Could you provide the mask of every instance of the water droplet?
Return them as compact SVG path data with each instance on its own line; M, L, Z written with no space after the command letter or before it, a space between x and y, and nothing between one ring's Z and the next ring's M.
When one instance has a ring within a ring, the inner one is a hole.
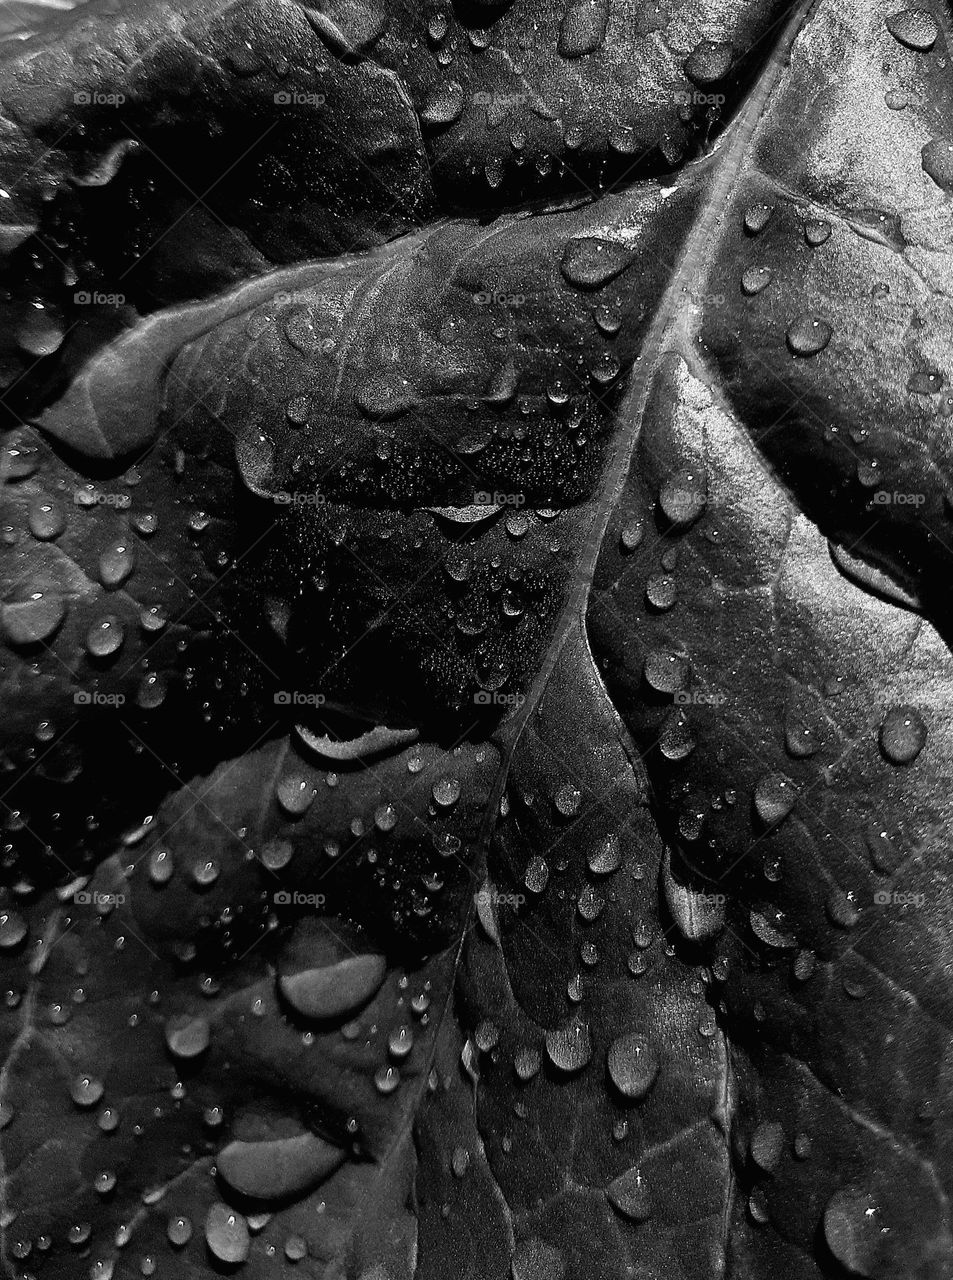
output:
M159 707L164 701L167 690L166 680L161 674L152 672L143 677L139 684L136 694L137 705L143 709L150 710Z
M130 516L130 525L141 536L148 537L154 534L158 528L158 516L153 512L137 512Z
M644 521L636 519L627 523L622 529L620 535L620 543L623 550L627 552L632 552L640 545L644 537Z
M775 1169L780 1158L784 1140L783 1125L774 1121L764 1121L759 1125L751 1136L750 1145L751 1156L756 1165L766 1172L771 1172Z
M527 865L524 877L524 882L527 888L533 893L540 894L545 890L549 879L549 867L545 860L539 855L534 855Z
M541 1062L541 1055L537 1049L529 1046L523 1046L518 1049L514 1059L514 1068L518 1078L525 1083L538 1073Z
M270 870L275 871L283 869L290 861L293 855L293 846L289 840L276 839L267 841L263 846L260 855L262 864Z
M788 721L785 726L785 745L788 752L794 758L807 758L813 756L819 749L820 744L817 734L814 729L809 726L792 721Z
M283 996L296 1011L306 1017L319 1020L335 1018L352 1012L367 1002L379 990L386 973L386 963L382 955L366 954L343 959L335 964L280 975L279 984Z
M554 797L554 804L557 811L561 816L569 818L574 816L578 813L582 799L582 793L578 786L568 781L559 786Z
M848 929L853 928L859 920L861 913L856 901L856 895L851 891L846 891L836 888L831 890L826 903L827 914L833 924L841 928Z
M758 234L764 230L771 218L774 211L774 206L763 203L755 203L748 207L744 214L744 224L746 231L752 234Z
M953 191L953 144L943 139L937 139L923 146L921 153L921 161L924 172L941 188L948 191Z
M106 615L92 624L87 633L86 640L86 646L89 653L96 658L104 658L116 653L123 644L124 634L122 624L115 615Z
M674 606L677 598L677 588L674 576L662 573L653 573L648 579L646 585L646 599L653 608L661 612L667 611Z
M215 1202L209 1208L205 1223L205 1239L210 1251L216 1259L229 1265L243 1262L248 1258L250 1247L248 1224L243 1214L237 1213L221 1202Z
M400 1083L400 1075L396 1066L380 1066L374 1074L374 1084L379 1093L386 1096L394 1092Z
M293 1136L259 1142L233 1141L220 1151L216 1158L217 1169L224 1182L239 1195L266 1201L280 1201L301 1195L322 1181L344 1161L346 1153L310 1131Z
M432 789L432 795L435 803L444 808L453 806L460 797L461 788L459 780L451 777L442 777L435 782Z
M704 86L717 82L726 76L731 66L733 58L733 49L730 43L722 41L702 40L693 50L684 63L685 76L698 85Z
M926 742L927 730L921 715L915 707L908 705L898 705L888 710L880 727L879 735L881 750L888 761L896 765L904 765L912 763L920 754Z
M614 1209L623 1216L633 1221L642 1222L647 1220L651 1213L651 1203L648 1186L643 1175L638 1167L634 1167L617 1177L606 1189L606 1194Z
M40 495L31 500L28 513L28 525L33 536L40 540L50 540L59 536L66 527L66 516L62 505L51 497Z
M898 42L915 51L926 52L932 49L940 33L936 21L930 12L921 8L909 8L890 15L886 20L886 27Z
M742 273L741 284L743 292L750 296L756 295L765 289L772 279L772 273L769 268L761 266L748 268Z
M803 312L788 327L786 337L789 348L794 355L805 357L813 356L824 350L830 341L833 332L831 327L825 320Z
M28 931L26 923L18 913L9 910L0 911L0 948L7 950L14 948L20 944L26 936Z
M406 1024L402 1024L394 1029L391 1033L388 1040L388 1052L395 1058L399 1060L407 1057L413 1048L414 1039L412 1028Z
M572 1073L583 1069L591 1060L592 1046L589 1028L586 1023L577 1021L559 1029L547 1032L545 1039L548 1056L555 1067L563 1072Z
M760 910L752 909L749 914L749 920L753 932L765 945L780 948L795 947L797 939L787 928L782 913L775 909L768 909Z
M453 80L439 82L425 97L420 113L421 118L425 123L434 127L450 124L462 114L465 103L465 95L462 86Z
M71 1096L76 1105L86 1108L95 1105L102 1097L104 1090L103 1084L95 1077L87 1075L80 1075L73 1080L70 1090Z
M168 1049L175 1056L181 1059L194 1059L204 1053L210 1042L210 1029L208 1021L202 1017L196 1017L186 1014L170 1017L165 1025L165 1038Z
M757 815L763 824L771 826L781 822L793 809L796 799L796 792L792 781L783 774L773 772L763 776L756 785L754 793L754 802Z
M285 774L279 781L276 788L276 795L279 803L286 812L293 816L299 816L305 813L312 804L316 794L316 788L310 779L298 773Z
M645 680L650 687L659 693L670 694L683 690L687 686L689 665L687 659L677 654L660 650L650 651L645 660L644 667Z
M169 1218L167 1225L167 1237L172 1244L177 1247L184 1247L191 1238L193 1229L190 1219L180 1214Z
M630 1099L641 1100L647 1095L655 1082L659 1071L659 1059L648 1037L640 1032L633 1032L615 1039L608 1052L607 1062L610 1079L622 1095Z
M567 244L561 262L561 270L567 281L578 288L589 289L601 288L624 271L634 257L632 251L617 242L591 237L570 239Z
M608 0L570 0L561 22L558 44L559 53L566 58L575 58L595 52L604 41L608 19Z
M295 1263L304 1259L307 1255L308 1251L306 1241L299 1235L290 1235L286 1240L284 1246L285 1255L288 1261Z
M42 642L49 638L62 622L66 614L66 602L62 596L52 591L28 588L17 596L4 602L0 609L0 618L7 641L15 645L29 645Z
M812 247L818 247L826 243L830 237L832 229L831 224L825 220L813 219L805 224L804 231L806 242Z
M849 1185L834 1192L825 1206L823 1224L826 1241L834 1257L853 1275L872 1277L882 1274L877 1264L884 1231L879 1206L871 1193L855 1185Z
M595 874L606 875L616 871L622 862L622 847L618 836L614 833L607 836L589 851L587 861L590 871Z

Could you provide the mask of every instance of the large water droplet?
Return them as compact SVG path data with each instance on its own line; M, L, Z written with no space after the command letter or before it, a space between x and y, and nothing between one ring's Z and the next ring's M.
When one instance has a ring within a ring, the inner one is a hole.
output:
M576 58L593 52L601 46L605 36L608 19L608 0L571 0L563 15L557 47L561 55L567 58Z
M339 1017L356 1009L367 1002L379 989L386 973L386 961L382 955L367 954L347 958L331 965L282 974L279 980L280 991L295 1010L304 1016L315 1019L326 1019Z
M547 1032L545 1039L548 1056L555 1067L563 1072L572 1073L583 1069L591 1060L592 1046L589 1028L585 1022L572 1022L565 1027Z
M614 1209L626 1218L638 1222L647 1221L651 1212L651 1203L648 1185L640 1169L637 1166L628 1170L615 1179L606 1189L606 1194Z
M805 313L797 317L788 327L786 337L789 348L794 355L805 357L815 356L826 348L832 336L832 328L825 320L809 314Z
M909 8L890 15L886 20L887 30L902 44L915 51L924 52L931 50L938 37L939 31L936 21L930 12L921 8Z
M210 1251L216 1259L227 1264L236 1264L245 1261L249 1255L250 1245L248 1223L243 1215L235 1212L221 1202L215 1202L209 1208L205 1224L205 1239Z
M51 497L40 495L31 501L28 513L28 525L33 536L40 540L52 540L62 533L66 526L66 516L62 505Z
M267 1201L278 1201L304 1193L325 1178L344 1162L345 1152L312 1133L306 1132L295 1136L257 1142L235 1141L227 1145L216 1157L216 1166L225 1183L240 1195Z
M571 239L567 244L561 261L561 270L568 282L579 288L588 289L600 288L623 272L633 258L632 252L622 244L593 237Z
M617 1038L610 1047L607 1058L608 1071L613 1084L627 1098L638 1100L643 1099L652 1087L659 1072L659 1059L647 1035L639 1032L632 1032Z
M0 606L0 621L5 635L9 642L16 645L27 645L39 643L49 638L62 622L66 614L66 602L61 595L53 591L28 588Z
M920 754L926 742L927 730L919 711L911 705L898 705L888 710L880 727L879 736L881 748L886 759L895 765L904 765L912 763Z
M135 545L125 537L108 546L102 553L99 560L99 573L102 584L108 589L115 589L128 579L135 567L136 559Z
M733 49L730 43L722 41L702 40L693 50L684 63L684 70L688 79L699 85L704 86L717 82L726 76L731 66L733 55Z
M788 816L795 804L796 792L792 781L780 773L773 772L763 776L756 785L754 793L754 804L759 819L767 826L775 825Z
M839 1189L830 1197L825 1208L823 1221L825 1238L833 1255L851 1274L867 1277L878 1275L877 1262L882 1240L883 1227L879 1207L871 1193L857 1186L850 1185Z
M188 1014L181 1014L169 1018L165 1025L165 1037L167 1046L171 1053L180 1059L194 1059L204 1053L210 1042L210 1029L208 1021L202 1017L194 1017Z

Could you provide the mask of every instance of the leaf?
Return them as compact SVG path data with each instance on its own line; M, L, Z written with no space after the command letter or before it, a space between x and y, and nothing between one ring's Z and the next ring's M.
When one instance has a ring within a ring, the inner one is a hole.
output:
M950 899L942 840L949 816L946 424L950 315L945 11L798 6L461 5L424 14L369 4L96 3L5 53L0 73L10 428L2 473L10 549L2 607L9 842L0 938L9 975L0 1092L3 1264L11 1277L158 1274L503 1280L943 1278L953 1266L948 1200Z

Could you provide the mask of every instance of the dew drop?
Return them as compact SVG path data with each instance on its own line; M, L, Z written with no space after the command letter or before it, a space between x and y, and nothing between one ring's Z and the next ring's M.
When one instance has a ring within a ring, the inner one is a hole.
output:
M890 15L886 20L886 27L898 42L917 52L928 52L934 45L940 33L936 21L930 12L921 8L909 8Z
M651 1202L648 1185L642 1173L637 1166L618 1176L606 1189L606 1194L613 1208L623 1216L633 1221L642 1222L647 1220L651 1213Z
M906 765L912 763L919 756L926 742L927 730L921 715L915 707L908 705L898 705L888 710L880 727L879 736L881 749L886 759L891 763L897 765Z
M610 1078L618 1091L627 1098L641 1100L646 1096L654 1084L659 1072L659 1059L648 1037L640 1032L633 1032L617 1038L609 1048L607 1062Z
M99 573L102 584L108 589L115 589L122 585L133 572L136 562L135 545L126 539L120 539L105 549L99 559Z
M547 1052L551 1062L558 1070L568 1073L574 1073L588 1065L592 1055L592 1046L589 1028L585 1022L578 1021L569 1024L565 1027L547 1032L545 1039Z
M813 356L824 350L830 341L833 332L831 326L824 320L804 312L794 320L787 329L786 336L789 349L795 355L803 357Z
M243 1262L248 1258L250 1247L248 1223L243 1215L232 1210L222 1202L215 1202L209 1208L205 1223L205 1238L209 1249L213 1256L221 1262L232 1265Z
M772 273L769 268L761 266L748 268L742 273L741 283L742 291L749 296L757 295L767 287L772 278Z
M124 631L121 623L115 615L106 615L92 624L87 633L86 640L86 646L89 653L96 658L108 657L117 652L124 642Z
M754 805L760 821L767 826L772 826L782 821L793 809L796 798L796 792L790 779L779 773L770 773L763 776L756 785L754 793Z
M30 503L28 514L28 525L33 536L40 540L52 540L59 536L66 527L66 517L62 505L49 496L37 496Z
M0 619L6 639L14 645L29 645L42 642L49 638L62 622L66 614L66 603L62 596L55 592L28 588L0 606Z

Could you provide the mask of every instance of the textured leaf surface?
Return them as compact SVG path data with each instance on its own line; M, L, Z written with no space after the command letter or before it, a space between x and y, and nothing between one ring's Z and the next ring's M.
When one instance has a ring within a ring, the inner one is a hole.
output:
M0 45L0 267L4 273L3 656L5 811L0 1107L2 1265L10 1277L283 1276L365 1280L767 1280L943 1280L953 1272L950 1214L950 732L948 443L951 315L949 12L884 5L522 3L411 10L398 5L94 1Z

